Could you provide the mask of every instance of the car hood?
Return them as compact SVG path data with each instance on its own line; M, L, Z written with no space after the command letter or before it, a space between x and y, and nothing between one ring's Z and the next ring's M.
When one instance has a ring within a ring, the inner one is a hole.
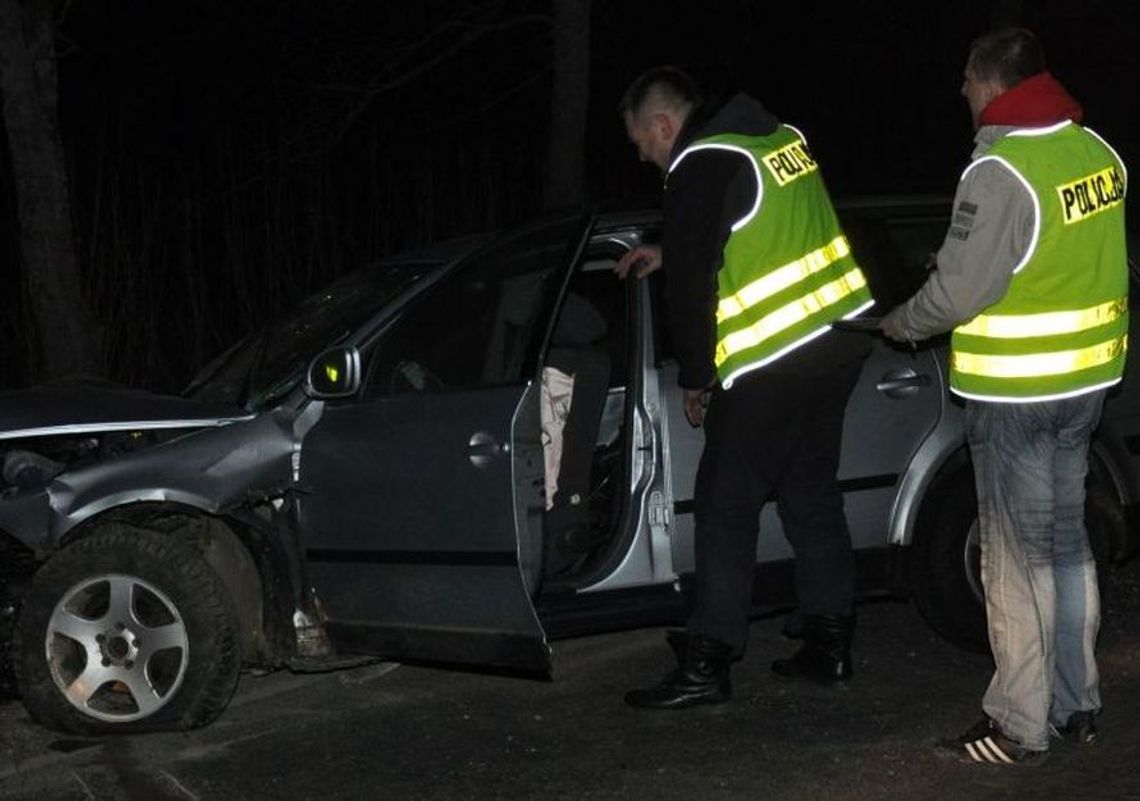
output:
M192 428L222 425L251 418L255 415L234 407L200 403L186 398L157 394L113 385L60 384L0 394L0 440L37 436L125 430Z

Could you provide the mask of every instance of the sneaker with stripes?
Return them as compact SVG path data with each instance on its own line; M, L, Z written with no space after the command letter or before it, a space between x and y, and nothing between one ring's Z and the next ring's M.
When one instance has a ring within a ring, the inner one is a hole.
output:
M940 742L936 747L938 753L964 763L983 763L1005 765L1037 765L1045 761L1049 752L1045 750L1033 750L1025 748L1004 734L993 720L985 718L961 736Z

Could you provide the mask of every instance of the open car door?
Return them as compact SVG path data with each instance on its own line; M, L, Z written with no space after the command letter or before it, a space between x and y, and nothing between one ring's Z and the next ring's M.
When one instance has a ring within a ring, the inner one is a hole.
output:
M549 649L532 604L541 565L541 517L544 505L537 363L557 294L585 239L588 219L564 218L497 241L458 264L410 302L361 347L365 383L357 397L330 403L303 442L300 463L300 521L311 581L323 601L334 643L343 651L369 653L405 660L434 660L548 671Z

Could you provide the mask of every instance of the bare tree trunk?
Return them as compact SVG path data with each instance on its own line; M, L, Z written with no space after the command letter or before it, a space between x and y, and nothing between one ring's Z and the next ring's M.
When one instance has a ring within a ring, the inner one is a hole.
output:
M590 39L590 0L553 0L552 38L553 42L553 86L544 199L547 208L579 203L583 198L584 185L585 131L588 107Z
M51 0L0 0L0 91L3 95L3 113L15 181L25 293L31 308L36 331L27 343L31 373L44 380L79 374L103 374L102 331L84 300L73 232L68 178L58 123L54 4Z

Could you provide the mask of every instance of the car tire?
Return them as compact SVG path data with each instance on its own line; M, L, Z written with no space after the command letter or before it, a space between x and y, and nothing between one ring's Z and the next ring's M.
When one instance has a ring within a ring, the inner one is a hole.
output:
M241 665L240 637L234 607L219 576L188 543L156 532L125 526L111 526L75 542L51 558L34 576L17 621L13 647L18 685L24 704L35 721L57 730L84 735L195 728L211 722L224 709L236 687Z
M980 573L980 547L973 471L968 465L939 480L925 500L917 520L910 572L912 596L921 614L939 635L964 650L981 653L989 652L985 605ZM1105 467L1098 458L1092 458L1086 489L1085 519L1091 546L1097 564L1102 607L1110 604L1113 592L1112 567L1128 560L1132 556L1125 512Z
M956 646L972 652L983 653L989 650L984 602L980 580L980 552L977 536L977 503L972 469L968 467L955 471L942 479L928 492L917 519L911 558L911 592L917 608L935 632Z

